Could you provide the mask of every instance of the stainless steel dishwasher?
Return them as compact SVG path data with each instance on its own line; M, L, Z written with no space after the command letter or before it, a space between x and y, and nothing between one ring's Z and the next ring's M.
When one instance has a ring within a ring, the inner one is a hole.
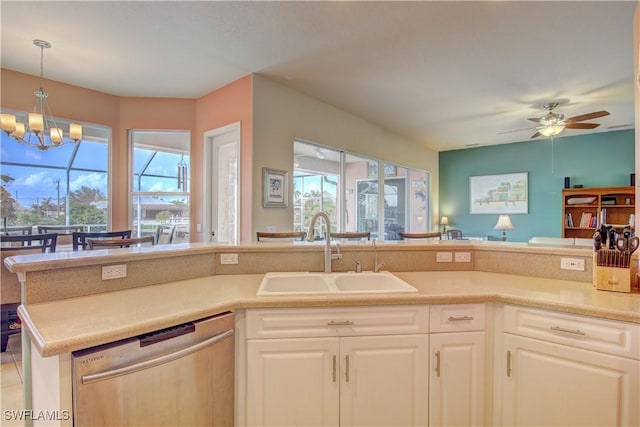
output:
M219 315L108 344L73 352L73 395L74 425L78 427L93 426L234 426L234 320L232 312Z

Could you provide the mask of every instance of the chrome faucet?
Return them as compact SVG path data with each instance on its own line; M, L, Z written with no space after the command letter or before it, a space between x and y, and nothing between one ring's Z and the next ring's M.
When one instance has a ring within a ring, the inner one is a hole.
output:
M377 250L376 239L372 239L372 243L374 251L374 272L377 273L384 267L384 263L378 262L378 255Z
M330 220L328 216L325 212L320 211L315 214L311 219L309 227L307 233L307 241L314 241L314 232L315 224L318 218L321 217L324 219L326 228L326 245L324 251L324 272L329 274L332 270L332 265L331 263L332 259L340 259L342 256L340 252L339 243L337 249L337 253L334 255L332 254L330 236Z

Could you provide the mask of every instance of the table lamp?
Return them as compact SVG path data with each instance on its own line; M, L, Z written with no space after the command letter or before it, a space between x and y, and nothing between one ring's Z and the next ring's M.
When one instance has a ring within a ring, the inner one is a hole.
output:
M502 241L506 241L506 231L504 231L508 229L510 230L515 228L513 226L508 215L500 215L494 229L498 230L502 230Z
M442 216L440 221L440 225L443 225L443 234L446 233L446 226L449 225L448 219L446 216Z

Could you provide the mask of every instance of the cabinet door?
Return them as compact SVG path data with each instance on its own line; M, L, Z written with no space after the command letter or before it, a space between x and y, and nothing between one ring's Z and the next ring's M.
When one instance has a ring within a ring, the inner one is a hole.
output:
M485 332L460 332L434 334L430 335L430 351L432 366L430 377L430 387L429 426L476 426L484 424L485 374Z
M339 375L338 370L339 338L312 338L303 339L247 340L248 373L247 378L247 424L251 426L339 426Z
M640 362L624 358L508 334L504 334L505 370L503 374L503 425L514 426L534 425L539 426L637 426L640 421L639 409L640 393Z
M428 335L406 335L402 336L373 336L341 338L341 387L340 426L427 426L428 419Z

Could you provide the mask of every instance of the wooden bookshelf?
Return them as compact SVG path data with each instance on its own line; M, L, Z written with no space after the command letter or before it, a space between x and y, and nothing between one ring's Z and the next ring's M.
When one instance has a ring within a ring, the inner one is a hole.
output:
M562 194L563 211L562 220L562 237L585 238L592 238L596 228L600 226L604 216L604 223L613 226L621 231L624 226L629 224L630 215L635 213L635 187L631 186L626 187L603 187L563 189Z

